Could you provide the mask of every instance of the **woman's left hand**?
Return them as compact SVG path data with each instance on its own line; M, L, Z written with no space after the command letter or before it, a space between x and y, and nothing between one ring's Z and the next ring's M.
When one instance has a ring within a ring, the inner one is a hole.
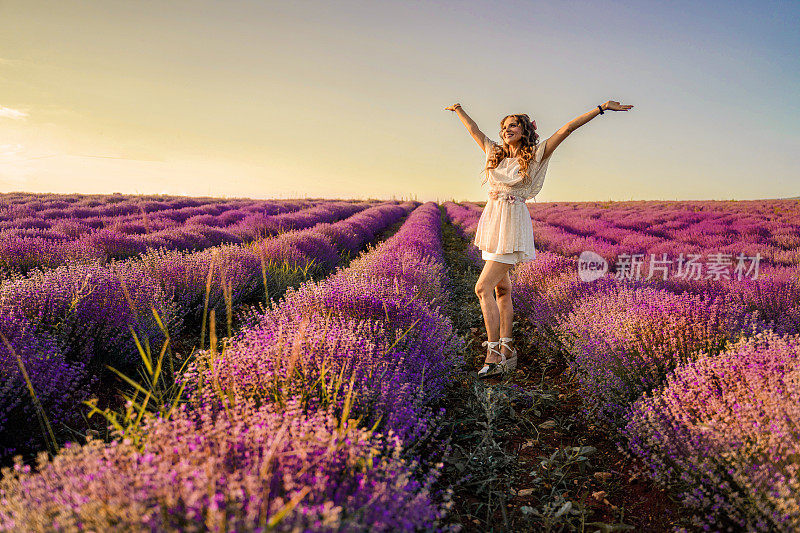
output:
M620 102L614 101L607 101L604 105L605 110L623 111L627 111L635 106L632 105L621 105Z

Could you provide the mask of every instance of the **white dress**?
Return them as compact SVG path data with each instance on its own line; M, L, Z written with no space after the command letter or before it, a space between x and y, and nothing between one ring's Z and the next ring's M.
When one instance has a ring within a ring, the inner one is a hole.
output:
M542 188L550 158L543 159L546 142L546 138L537 145L533 159L529 162L528 173L531 177L529 183L523 184L523 177L519 172L518 158L504 158L496 168L487 171L488 191L489 197L478 223L474 243L481 250L483 259L512 264L533 260L536 255L533 237L532 220L525 201L536 195ZM487 136L484 141L487 162L494 143Z

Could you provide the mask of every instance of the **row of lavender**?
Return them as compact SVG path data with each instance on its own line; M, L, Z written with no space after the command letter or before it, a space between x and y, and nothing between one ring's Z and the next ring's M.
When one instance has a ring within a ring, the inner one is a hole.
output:
M762 266L772 270L793 269L800 263L800 215L773 220L762 214L742 213L738 219L735 214L718 212L712 209L705 210L675 202L665 205L648 206L652 201L639 206L594 207L590 204L561 203L545 204L529 204L528 208L534 223L534 239L544 247L560 255L575 256L586 250L592 251L612 262L624 254L644 254L642 265L644 272L649 272L652 253L656 260L666 257L673 260L681 254L688 260L690 254L698 254L702 257L712 253L729 254L734 263L739 253L748 258L758 255ZM469 209L480 211L482 207L476 204L465 204ZM660 208L654 213L649 210Z
M79 219L96 228L95 223L138 218L148 215L163 216L182 222L191 217L205 215L219 215L231 210L240 210L251 213L276 214L311 207L321 201L312 199L276 200L227 199L205 197L175 197L155 195L124 195L118 194L102 195L17 193L0 193L0 228L50 228L53 224L65 219Z
M620 430L630 451L644 461L652 478L681 493L685 503L698 509L697 525L713 528L728 526L759 531L795 531L800 525L796 458L800 448L800 413L796 374L800 366L800 338L797 334L797 317L776 315L780 322L765 322L763 310L742 302L753 295L766 302L772 297L783 297L794 305L789 312L796 313L800 287L794 282L782 287L766 280L730 282L718 292L678 293L641 282L603 278L587 283L576 279L577 262L541 251L536 263L518 268L513 277L515 305L534 324L545 342L551 342L570 358L586 398L586 416L607 420Z
M607 422L624 436L628 451L642 460L653 479L681 493L685 503L697 509L696 525L708 528L730 527L755 531L796 531L800 526L800 478L796 459L800 452L800 283L795 279L723 280L696 286L694 292L684 290L687 284L658 280L617 280L608 275L587 283L577 277L577 261L539 249L535 261L517 266L511 274L515 307L535 326L542 345L568 355L586 398L586 416ZM453 204L445 204L451 219L474 232L475 210Z
M795 200L742 202L692 201L671 202L651 201L597 203L593 202L560 202L535 204L539 221L572 228L577 232L587 234L599 234L607 227L619 227L673 240L680 240L686 237L696 238L705 233L713 235L735 235L743 240L758 237L775 239L774 244L789 249L800 245L796 235L800 219L800 204ZM793 236L792 240L785 240Z
M9 204L0 199L0 233L6 237L30 237L61 242L73 240L85 234L101 229L110 229L126 235L146 234L184 225L194 225L224 228L248 219L252 221L315 207L330 201L293 200L273 201L200 199L180 198L170 201L153 201L143 197L132 197L128 199L114 195L108 195L72 205L62 200L44 202L32 200L28 202Z
M301 281L286 274L297 268L322 276L334 269L342 255L354 255L379 234L406 216L418 203L409 202L401 205L388 204L373 207L334 224L321 223L307 230L293 231L245 245L226 245L193 253L151 250L140 258L100 265L69 264L50 270L37 270L27 276L17 276L0 283L0 329L24 363L36 393L51 420L58 422L59 437L70 434L68 428L84 426L79 406L93 392L103 390L106 364L132 375L142 363L131 330L157 348L166 340L151 309L155 309L173 338L200 328L204 312L214 310L218 319L229 311L271 292L281 294L289 284ZM34 418L36 411L15 357L4 345L0 347L0 363L4 376L9 376L0 395L0 457L7 459L14 453L28 453L39 448L42 436L37 426L23 423Z
M753 255L758 252L764 260L780 265L797 265L800 258L800 214L796 201L773 201L775 209L784 208L786 212L779 216L765 210L761 202L748 202L747 207L717 206L718 202L675 202L658 205L622 206L606 209L583 205L554 204L532 207L530 211L533 218L543 227L548 224L561 228L569 234L589 238L609 249L609 253L666 253L670 255L675 252L698 253L711 249L727 253Z
M439 312L446 284L441 245L441 220L438 206L428 202L415 210L394 237L321 282L310 281L288 292L279 305L253 318L252 326L230 340L221 353L206 350L181 377L189 400L165 418L146 415L139 431L109 445L90 438L84 446L69 445L50 463L42 453L36 473L19 463L0 480L0 529L39 530L64 529L106 530L111 529L246 531L409 531L436 528L448 506L446 494L432 494L431 487L438 474L435 453L443 451L435 438L438 413L430 411L430 401L440 398L453 370L457 351L463 347L448 318Z
M0 234L0 268L25 272L36 267L53 267L71 262L105 261L133 257L151 248L185 250L199 250L224 243L237 244L271 236L290 229L304 229L321 222L335 222L377 204L372 202L321 201L246 202L237 201L224 204L220 203L175 209L163 209L148 214L140 204L141 214L129 215L126 210L116 217L95 216L86 218L72 218L44 219L40 217L26 217L0 222L0 225L12 225L17 229L1 229Z

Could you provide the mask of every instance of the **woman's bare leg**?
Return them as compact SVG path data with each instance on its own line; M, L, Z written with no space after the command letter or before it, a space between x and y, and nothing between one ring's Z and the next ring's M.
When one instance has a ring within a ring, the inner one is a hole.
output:
M509 274L507 271L505 275L495 287L496 298L499 310L499 325L500 337L512 338L513 326L513 308L511 290L511 283ZM505 346L501 346L500 350L507 358L512 355L511 350ZM514 348L513 342L509 342L510 348Z
M475 286L475 292L479 299L487 332L487 337L490 342L498 341L500 336L500 311L494 293L495 288L507 274L514 265L488 260L485 264L483 269ZM487 355L486 362L499 362L501 359L487 348Z

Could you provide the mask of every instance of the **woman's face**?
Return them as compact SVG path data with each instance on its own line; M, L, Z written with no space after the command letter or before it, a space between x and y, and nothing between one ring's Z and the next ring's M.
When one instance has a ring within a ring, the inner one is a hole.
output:
M522 136L522 127L518 120L514 117L509 117L504 121L501 133L503 141L508 144L512 144L520 141Z

